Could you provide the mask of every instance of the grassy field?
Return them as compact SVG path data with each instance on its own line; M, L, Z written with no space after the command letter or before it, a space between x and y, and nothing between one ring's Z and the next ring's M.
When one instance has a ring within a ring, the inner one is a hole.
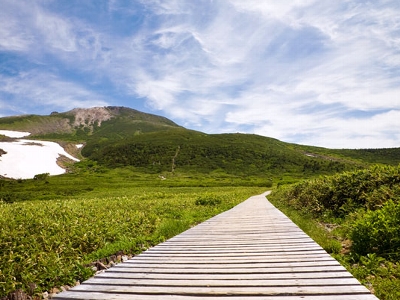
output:
M266 188L256 187L186 187L141 186L140 182L127 182L120 177L120 184L112 189L98 186L93 190L81 195L58 197L46 200L27 200L10 203L0 202L0 266L0 296L4 296L17 289L22 289L35 296L54 287L74 284L91 276L93 271L85 265L98 259L104 258L121 251L134 254L173 236L208 218L232 207L252 195L264 192ZM62 178L51 177L47 186ZM108 184L112 184L111 177Z

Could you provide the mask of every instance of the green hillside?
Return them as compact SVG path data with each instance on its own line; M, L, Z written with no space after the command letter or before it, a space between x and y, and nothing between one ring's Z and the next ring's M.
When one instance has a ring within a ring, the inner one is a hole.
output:
M384 164L396 166L400 163L400 148L362 149L330 149L318 147L299 145L293 145L295 148L311 154L316 156L320 156L322 157L326 155L330 156L334 156L345 160L349 160L357 161L361 163L376 164Z
M242 176L250 175L269 176L282 176L286 174L296 175L330 173L353 168L361 165L353 161L346 161L335 158L325 157L314 157L308 156L301 150L293 148L289 144L270 138L247 134L208 134L182 129L176 129L163 132L155 132L131 137L117 142L105 140L89 140L82 152L84 156L110 168L125 166L132 166L141 168L151 172L192 172L201 173L220 172Z
M123 107L108 106L110 107L100 107L85 109L74 109L70 111L62 113L54 112L47 116L33 115L26 115L0 118L0 129L9 130L26 131L31 133L31 138L36 138L67 141L77 141L84 142L90 139L118 139L137 134L165 130L172 128L179 128L179 126L172 121L163 117L145 113L132 109Z

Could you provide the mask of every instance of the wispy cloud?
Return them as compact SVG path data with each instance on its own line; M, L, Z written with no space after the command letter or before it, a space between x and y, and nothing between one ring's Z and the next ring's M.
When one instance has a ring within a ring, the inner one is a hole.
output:
M100 95L83 87L76 83L65 81L51 74L36 72L30 72L28 73L22 73L17 76L10 77L0 76L0 104L8 110L12 112L29 113L48 113L54 110L69 110L78 107L104 106L108 104ZM47 110L43 112L43 107Z
M26 51L33 42L33 37L30 31L30 28L25 26L21 24L20 19L16 16L16 12L20 8L12 1L4 1L2 5L2 9L0 11L0 51ZM26 18L25 14L21 12L19 17Z
M0 63L0 114L11 111L45 110L44 105L49 105L58 109L107 104L132 106L167 116L188 127L209 132L242 131L270 136L291 142L333 147L388 147L399 146L399 135L392 129L400 126L398 115L400 108L400 5L394 0L369 2L298 0L285 1L231 0L167 1L151 0L130 2L111 0L100 4L96 1L71 1L62 3L55 1L4 1L0 15L0 54L4 58Z

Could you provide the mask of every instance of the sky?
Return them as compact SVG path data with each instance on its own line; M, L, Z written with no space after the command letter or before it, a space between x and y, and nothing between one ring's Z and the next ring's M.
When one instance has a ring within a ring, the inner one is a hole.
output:
M285 142L334 148L377 148L400 147L400 1L394 0L200 0L0 0L0 117L25 114L47 115L54 111L63 112L78 107L111 106L123 106L166 117L187 128L209 133L251 133L275 138Z

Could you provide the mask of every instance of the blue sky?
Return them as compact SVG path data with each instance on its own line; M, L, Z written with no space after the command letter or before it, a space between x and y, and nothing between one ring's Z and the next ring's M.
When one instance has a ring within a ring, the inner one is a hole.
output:
M185 127L209 133L236 132L256 133L289 142L335 148L369 148L400 147L400 1L394 0L357 1L353 0L124 0L0 0L0 116L34 113L46 115L54 111L62 112L77 107L109 106L124 106L167 117Z

